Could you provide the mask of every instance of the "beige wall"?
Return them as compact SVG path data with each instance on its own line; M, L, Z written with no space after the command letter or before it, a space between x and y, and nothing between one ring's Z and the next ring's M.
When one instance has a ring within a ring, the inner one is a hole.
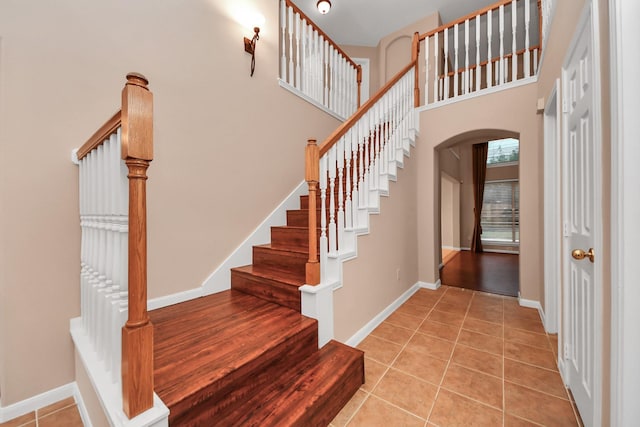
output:
M439 249L440 209L434 209L433 201L439 199L439 156L434 154L436 148L445 148L465 141L470 143L500 137L519 135L520 142L521 228L521 255L530 261L521 265L520 274L520 285L523 298L540 300L542 293L542 273L538 266L542 264L542 243L538 216L542 216L539 182L543 164L539 148L536 108L537 87L534 83L510 89L425 111L420 114L420 128L429 132L422 131L423 146L419 147L418 200L419 274L421 281L435 283L439 277L437 260ZM465 156L461 156L460 170L465 171ZM460 244L464 246L467 237L463 229ZM462 194L469 180L463 177ZM464 212L461 213L461 222L465 221Z
M238 2L197 0L186 4L169 0L155 0L94 2L27 0L6 0L0 3L0 138L0 193L1 277L2 348L0 371L1 405L5 406L75 380L73 346L69 333L69 319L79 315L79 270L78 169L69 160L71 150L81 145L118 107L125 74L135 70L148 76L155 99L155 158L149 170L149 294L151 298L195 288L237 247L303 178L304 148L307 137L325 138L339 123L278 86L278 1L252 2L266 18L257 47L255 76L249 77L250 56L242 50L242 37L251 33L232 19L227 9Z
M98 397L91 384L89 377L77 352L75 352L75 378L85 406L93 427L109 427L110 425Z
M416 183L417 163L415 159L415 152L412 148L411 158L405 158L405 168L399 170L397 182L390 182L389 197L381 197L380 215L370 215L370 233L357 237L358 257L343 264L343 287L334 293L335 338L344 342L418 281L418 269L416 229ZM400 270L398 279L396 270Z

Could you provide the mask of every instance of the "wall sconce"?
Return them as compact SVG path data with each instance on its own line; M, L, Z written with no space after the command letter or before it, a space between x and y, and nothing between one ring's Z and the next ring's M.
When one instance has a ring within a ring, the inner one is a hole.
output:
M255 53L256 43L259 39L259 35L260 27L254 27L255 34L251 40L246 37L244 39L244 47L246 52L251 54L251 71L250 75L253 76L255 67Z
M330 11L331 7L331 2L328 0L319 0L317 3L317 7L318 11L322 14L326 14Z

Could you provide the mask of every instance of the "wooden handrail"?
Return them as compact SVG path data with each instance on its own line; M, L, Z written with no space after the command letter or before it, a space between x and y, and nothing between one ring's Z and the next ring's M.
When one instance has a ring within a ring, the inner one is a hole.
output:
M290 7L311 25L321 35L348 61L355 69L358 69L360 66L353 61L346 52L342 49L312 20L296 5L290 0L285 0L285 4Z
M496 9L504 5L517 1L518 0L501 0L493 4L466 15L451 22L442 25L433 30L432 30L420 35L420 41L424 40L424 39L454 26L457 24L463 23L467 20L469 20L481 15L486 14L488 11Z
M420 48L420 36L419 32L415 32L413 37L412 44L412 61L415 62L415 66L414 91L414 107L417 108L420 106L420 99L419 76L419 64L418 60Z
M395 85L410 69L416 66L416 60L413 60L399 72L384 86L374 95L363 104L350 118L345 121L329 136L325 140L319 147L319 157L323 156L363 115L389 91L391 87Z
M78 160L83 159L88 153L102 144L121 124L121 111L118 111L106 122L78 149L77 156Z
M153 96L148 89L148 80L140 74L131 73L127 75L127 82L122 92L122 136L122 156L128 168L129 190L128 259L128 319L122 330L122 386L123 410L128 417L132 418L153 406L153 328L147 312L147 263L146 172L153 157Z

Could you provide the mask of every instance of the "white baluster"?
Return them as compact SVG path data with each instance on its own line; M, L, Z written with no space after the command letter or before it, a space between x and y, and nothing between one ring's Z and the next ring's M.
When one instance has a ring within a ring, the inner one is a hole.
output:
M434 103L439 101L441 99L440 90L440 86L439 69L440 71L439 54L440 49L439 46L439 33L436 31L434 41L434 99Z
M476 57L475 80L475 92L479 91L481 88L481 74L480 45L480 41L481 19L481 15L477 15L475 19L476 33Z
M526 79L531 76L530 52L530 0L525 0L525 52L523 57L524 61L523 65L524 67L524 75Z
M288 8L288 18L287 23L289 47L289 59L288 63L289 65L288 72L288 76L287 83L293 86L295 85L294 78L294 58L293 40L294 24L294 19L293 8Z
M499 6L499 25L500 47L499 72L499 84L501 85L505 83L505 73L504 50L504 5Z
M359 180L358 176L359 170L359 159L358 154L359 144L357 128L357 124L350 129L351 138L352 162L352 187L351 202L352 224L352 229L357 229L359 223L357 214L359 205Z
M330 190L329 201L329 250L330 254L335 255L337 252L337 229L335 212L336 212L335 190L336 172L336 147L335 145L331 147L328 153L329 154L328 158L329 186Z
M424 39L425 47L425 88L424 105L429 105L429 88L430 84L429 77L429 67L430 55L429 48L430 38L428 37Z
M344 214L345 218L345 228L349 230L353 229L352 204L351 198L352 196L352 178L351 174L352 154L352 128L347 132L344 144L344 153L346 169L346 177L345 187L346 191L345 198L345 210Z
M486 83L486 87L489 88L493 86L493 68L492 45L492 9L487 12L487 42L488 49L487 58Z
M345 136L340 138L337 144L337 161L338 183L337 181L338 189L338 200L337 223L337 243L338 249L344 249L344 232L345 224L344 201L344 182L345 150L344 152L345 142Z
M326 154L320 158L320 177L319 182L321 202L321 225L320 248L321 281L322 283L326 278L326 268L328 257L327 258L328 250L327 225L327 216L326 195L327 189L328 159Z
M448 71L449 73L448 60L448 36L449 30L448 28L444 30L444 84L443 99L449 99L449 78Z
M366 193L364 172L365 170L364 165L366 160L364 156L364 133L362 129L362 119L356 123L358 134L359 156L359 182L358 186L359 194L359 207L366 207L366 202L365 193Z
M336 77L337 51L330 45L329 67L330 71L329 94L329 109L335 112L336 106L335 98L336 88Z
M515 0L510 4L512 13L512 58L511 65L512 69L511 82L515 82L517 79L518 66L517 47L517 3Z
M314 46L315 50L314 71L314 98L317 102L322 103L322 51L321 40L320 36L318 32L314 31Z
M287 7L284 0L280 0L280 17L281 39L281 48L282 52L280 68L280 77L283 81L287 82L287 73L286 66L287 62L286 57L286 11Z
M324 66L325 74L323 79L324 91L324 106L329 108L329 85L330 81L329 54L329 42L325 38L324 43Z
M468 18L465 22L465 69L463 74L465 82L464 83L464 92L465 94L469 93L469 83L470 85L469 79L470 75L469 64L469 21Z
M301 28L301 55L299 59L300 67L301 70L299 78L300 82L300 89L303 93L307 94L307 75L309 71L307 63L308 54L307 53L307 23L305 19L302 19Z
M459 65L458 61L459 55L459 42L458 44L459 31L458 24L454 24L454 56L455 54L454 65L453 75L454 81L454 88L453 97L457 97L459 94Z
M296 12L295 15L295 39L296 49L295 72L295 85L296 89L301 90L301 70L300 66L301 62L300 51L300 44L301 22L301 18L300 14Z

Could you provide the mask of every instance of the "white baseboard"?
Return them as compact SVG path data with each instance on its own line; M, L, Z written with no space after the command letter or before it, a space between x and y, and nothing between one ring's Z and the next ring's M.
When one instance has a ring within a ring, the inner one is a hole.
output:
M437 290L441 285L441 281L439 278L435 283L421 282L421 281L417 283L419 286L419 287L432 290Z
M18 402L5 407L0 407L0 424L8 421L70 397L74 397L76 403L84 425L86 427L92 426L83 400L76 383L72 382Z
M422 287L420 281L411 287L398 298L378 314L346 341L346 344L355 347L390 315L416 292Z
M545 320L545 316L544 311L539 301L525 299L521 297L519 292L518 297L519 305L523 307L532 308L537 309L540 316L542 322L544 327Z
M200 287L182 292L153 299L148 301L148 309L153 310L230 289L231 277L231 268L252 264L252 249L254 245L270 243L270 234L272 226L282 225L286 223L286 211L299 209L299 196L306 194L308 185L303 180L269 215L207 278Z

